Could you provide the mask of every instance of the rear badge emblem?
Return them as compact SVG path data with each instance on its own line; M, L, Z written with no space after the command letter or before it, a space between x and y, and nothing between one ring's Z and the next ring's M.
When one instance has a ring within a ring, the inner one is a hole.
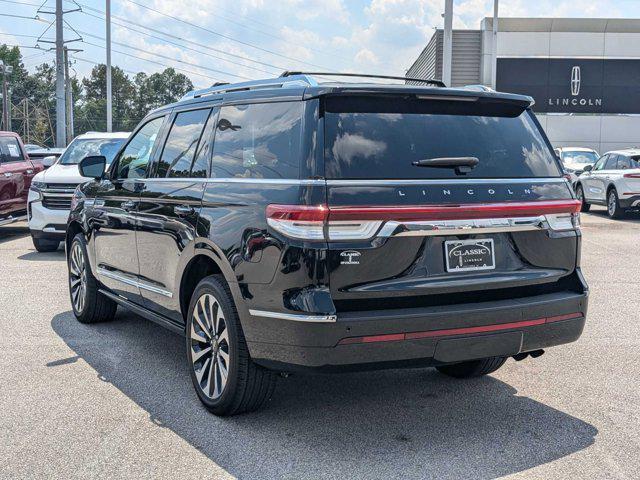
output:
M344 251L340 253L341 259L340 264L349 265L359 265L360 263L359 257L362 256L360 252L352 250L347 250L349 251Z

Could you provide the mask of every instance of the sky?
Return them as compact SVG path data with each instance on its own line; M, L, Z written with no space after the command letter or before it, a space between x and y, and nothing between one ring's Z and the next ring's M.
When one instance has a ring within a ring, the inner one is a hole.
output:
M171 66L190 77L197 88L205 87L217 81L233 82L277 76L285 70L362 72L402 76L426 45L436 27L442 27L443 0L126 0L112 0L112 62L131 76L140 71L152 73ZM67 45L82 52L72 52L72 73L80 77L86 76L96 63L105 63L105 46L104 0L77 0L77 4L64 0L66 10L82 9L65 15L65 40L81 39ZM500 17L573 17L640 18L640 0L500 0ZM53 15L37 12L42 3L42 10L52 11L56 1L32 0L0 0L0 43L49 49L54 36ZM483 17L492 15L494 0L454 0L454 28L478 28ZM25 65L31 70L38 64L55 60L53 52L24 47Z

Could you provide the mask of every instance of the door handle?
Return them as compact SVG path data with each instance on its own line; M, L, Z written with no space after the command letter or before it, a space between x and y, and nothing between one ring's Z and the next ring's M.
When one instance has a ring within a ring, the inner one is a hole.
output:
M174 213L179 216L188 216L192 215L195 211L191 206L185 205L176 205L178 206L174 206Z
M121 204L121 208L126 211L130 211L136 208L136 202L129 200L122 203Z

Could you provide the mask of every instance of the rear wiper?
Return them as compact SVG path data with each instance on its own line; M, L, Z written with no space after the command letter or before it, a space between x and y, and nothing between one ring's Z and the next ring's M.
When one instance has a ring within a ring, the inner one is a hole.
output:
M421 167L444 168L454 168L457 175L464 175L469 172L478 165L479 161L478 157L439 157L435 158L424 159L412 162L412 165Z

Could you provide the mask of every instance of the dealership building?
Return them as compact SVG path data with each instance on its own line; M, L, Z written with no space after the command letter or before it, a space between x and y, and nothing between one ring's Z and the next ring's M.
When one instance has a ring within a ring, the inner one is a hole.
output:
M614 149L640 146L640 19L499 18L497 38L496 89L500 91L520 93L532 96L535 101L534 110L554 146L581 146L594 148L602 153ZM477 84L491 85L493 46L492 18L484 18L478 30L453 30L451 86ZM407 76L425 78L442 78L443 31L438 28L418 58L407 72Z

